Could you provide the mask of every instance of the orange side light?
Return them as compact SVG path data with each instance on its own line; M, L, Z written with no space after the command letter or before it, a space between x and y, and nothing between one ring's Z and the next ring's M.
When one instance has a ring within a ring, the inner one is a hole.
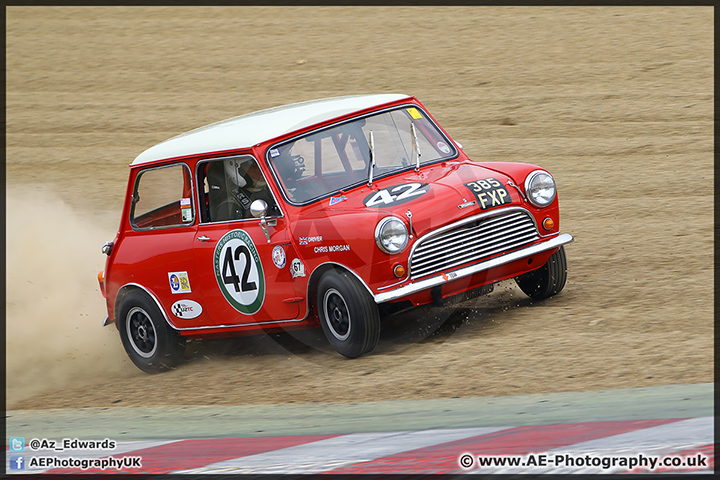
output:
M550 231L548 230L552 230L555 224L551 217L547 217L543 220L542 224L544 229Z
M393 269L393 273L397 278L401 278L405 276L406 271L403 265L399 264L396 264Z
M97 276L100 288L101 293L103 296L104 297L106 296L104 286L104 271L100 271Z

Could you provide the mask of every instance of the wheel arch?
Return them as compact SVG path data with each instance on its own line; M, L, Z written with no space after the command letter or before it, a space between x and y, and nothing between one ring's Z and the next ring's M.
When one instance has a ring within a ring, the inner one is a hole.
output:
M153 301L160 311L165 321L171 328L179 333L180 331L170 320L161 304L155 295L142 285L134 283L129 283L124 285L119 289L114 303L115 321L116 326L119 327L120 320L117 313L124 298L131 292L138 291L145 295Z
M321 278L327 271L334 270L347 273L353 276L361 283L375 302L375 295L363 279L347 266L336 262L326 262L317 266L310 275L308 282L306 295L307 309L306 317L312 314L317 315L317 305L314 304L317 303L313 300L317 293L317 287Z

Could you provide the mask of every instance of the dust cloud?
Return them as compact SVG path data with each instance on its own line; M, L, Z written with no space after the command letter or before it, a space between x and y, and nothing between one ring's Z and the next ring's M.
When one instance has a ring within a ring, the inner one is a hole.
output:
M135 372L122 348L117 331L114 327L102 327L102 320L106 314L104 300L99 290L97 274L104 266L104 257L99 250L103 242L114 238L115 231L99 227L96 220L73 210L55 194L36 187L14 187L7 189L6 303L7 335L7 407L12 408L13 403L45 390L76 386L106 377L109 383L113 378L130 376Z

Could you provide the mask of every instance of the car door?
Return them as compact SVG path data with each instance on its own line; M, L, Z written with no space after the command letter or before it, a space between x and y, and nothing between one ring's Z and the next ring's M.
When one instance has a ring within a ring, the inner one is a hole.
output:
M202 314L200 285L191 252L197 235L196 213L193 203L191 170L186 163L179 162L166 165L152 166L140 170L135 179L129 212L129 226L122 238L122 247L116 246L119 252L114 261L114 269L123 275L123 284L132 284L138 286L156 299L161 305L167 316L168 321L176 328L181 329L203 327L207 322L207 316Z
M287 224L256 160L250 154L198 163L198 183L201 217L193 250L199 279L203 286L204 307L215 325L261 324L296 319L299 310L293 284L293 278L287 259L291 249L287 229ZM249 205L258 198L268 205L265 223L251 215Z

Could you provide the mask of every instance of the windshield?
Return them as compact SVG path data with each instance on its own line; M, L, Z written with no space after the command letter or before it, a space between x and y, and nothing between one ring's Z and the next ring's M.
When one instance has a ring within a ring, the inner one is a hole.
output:
M342 189L379 178L392 172L415 167L419 159L420 164L451 158L457 154L454 146L418 107L405 107L353 120L324 129L276 146L269 151L268 159L290 201L294 203L304 203ZM373 142L368 142L372 131ZM369 162L374 155L374 166Z

